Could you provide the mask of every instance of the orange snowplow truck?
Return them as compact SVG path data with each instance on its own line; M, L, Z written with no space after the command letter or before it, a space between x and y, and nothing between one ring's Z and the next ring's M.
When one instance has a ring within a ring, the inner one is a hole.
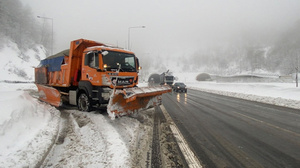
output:
M39 92L39 99L57 107L61 106L64 102L73 105L77 105L80 111L89 111L95 108L105 107L110 115L117 116L123 115L134 112L140 109L146 109L161 104L161 95L171 91L170 86L142 87L137 87L138 81L139 63L138 59L133 52L115 47L110 46L94 41L82 39L71 41L70 48L52 56L48 57L40 62L39 66L35 70L35 83Z

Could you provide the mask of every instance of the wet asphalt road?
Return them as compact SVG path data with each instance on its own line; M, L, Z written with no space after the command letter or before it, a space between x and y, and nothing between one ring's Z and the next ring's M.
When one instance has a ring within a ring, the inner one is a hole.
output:
M189 89L187 93L172 93L164 94L163 99L163 105L173 119L192 149L199 159L204 167L274 167L300 167L300 110L291 109L233 98L198 91Z

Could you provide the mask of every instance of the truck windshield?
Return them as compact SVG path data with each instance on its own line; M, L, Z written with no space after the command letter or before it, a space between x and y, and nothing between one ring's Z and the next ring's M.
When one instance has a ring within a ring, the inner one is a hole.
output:
M135 56L132 54L122 53L120 52L108 51L108 54L104 55L103 56L103 64L106 64L106 69L109 70L117 70L119 67L119 63L121 66L120 71L123 72L135 72L136 70L135 60Z
M174 80L174 77L172 76L166 76L166 80Z

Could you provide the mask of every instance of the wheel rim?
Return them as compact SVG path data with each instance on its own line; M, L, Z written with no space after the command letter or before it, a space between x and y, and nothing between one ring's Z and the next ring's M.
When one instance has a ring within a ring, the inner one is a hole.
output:
M89 109L89 103L90 105L89 100L86 94L81 94L78 101L79 109L83 111L88 111Z

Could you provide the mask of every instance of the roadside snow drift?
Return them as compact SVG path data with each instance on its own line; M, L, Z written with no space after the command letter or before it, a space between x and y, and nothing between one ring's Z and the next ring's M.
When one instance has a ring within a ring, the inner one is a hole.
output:
M106 115L100 114L96 112L87 113L76 110L63 110L59 111L55 108L34 98L37 93L37 90L34 84L17 84L0 82L0 105L1 109L0 118L0 167L144 167L145 162L143 157L148 150L149 144L148 140L151 135L151 126L140 123L137 119L129 117L124 117L112 120ZM145 114L143 121L151 121Z
M76 110L68 110L63 112L69 114L65 121L65 126L60 127L65 129L65 132L61 132L60 135L63 139L62 141L58 141L55 147L46 161L44 166L51 167L123 167L131 167L130 144L135 143L135 133L139 125L137 121L129 118L112 121L106 116L100 114L80 112ZM121 129L114 127L120 123L123 123L124 128L131 126L132 134L125 130L123 133L119 131ZM124 140L124 137L128 137L128 141Z
M38 101L30 96L29 93L22 90L17 91L12 88L13 85L9 85L1 83L1 88L0 107L1 105L0 120L0 167L29 167L36 165L43 157L52 143L53 139L56 134L58 129L59 113L56 109L46 104L38 102ZM1 90L6 88L6 90Z
M204 82L200 82L198 83L190 83L187 85L191 88L207 92L243 99L270 104L286 107L297 109L300 109L300 89L296 87L294 83L226 83Z

